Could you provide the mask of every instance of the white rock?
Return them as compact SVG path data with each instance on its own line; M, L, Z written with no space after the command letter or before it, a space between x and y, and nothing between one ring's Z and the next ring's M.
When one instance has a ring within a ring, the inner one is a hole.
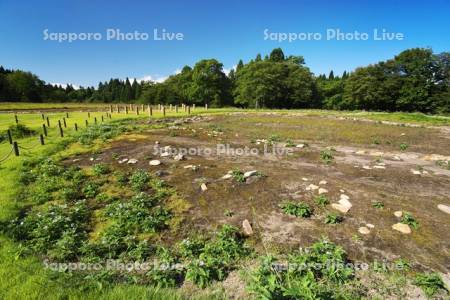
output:
M245 177L243 178L247 178L253 176L257 174L257 170L251 170L253 171L249 171L245 172L243 176Z
M363 150L358 150L360 151L356 151L355 154L361 155L365 154L365 151Z
M174 156L174 160L179 161L184 160L184 155L180 153Z
M90 161L94 161L94 158L92 157L91 156Z
M341 194L340 197L340 199L344 199L349 200L350 199L349 196L345 195L346 194Z
M319 188L318 193L319 194L323 194L328 193L328 190L324 188Z
M206 191L208 189L205 183L202 183L201 186L200 185L202 191Z
M345 190L341 189L340 190L341 193L345 193Z
M401 161L401 158L398 156L396 155L392 157L392 159L397 161Z
M222 179L229 179L233 177L232 174L227 174L223 176L222 175Z
M365 165L361 168L368 170L372 169L372 167Z
M397 223L393 225L392 224L392 229L396 230L404 234L409 234L411 233L411 229L410 229L409 225L401 223Z
M171 148L171 146L168 145L168 146L163 147L163 148L167 153Z
M300 144L296 145L296 148L304 148L305 146L305 144Z
M159 141L155 141L155 144L158 145L159 143Z
M395 211L394 213L394 217L395 216L398 218L402 217L403 213L402 211Z
M127 163L130 164L135 164L139 161L136 159L129 159Z
M377 165L372 168L376 169L386 169L386 167L381 165Z
M157 166L161 164L162 163L158 160L151 160L149 163L149 165L153 166Z
M436 207L440 210L445 213L450 214L450 206L444 205L445 204L440 204Z
M352 206L352 204L349 200L345 199L341 199L337 202L340 204L344 206L349 208L349 210Z
M366 235L370 233L370 232L369 228L368 228L364 226L363 227L359 227L358 232L364 235Z
M342 205L338 203L333 203L331 204L332 208L333 208L343 213L347 213L350 208Z
M170 153L168 152L164 152L159 155L162 157L166 157L170 156Z
M411 171L410 169L411 173L413 173L415 175L421 175L421 172L418 170L411 169Z
M248 236L252 235L253 234L253 230L251 225L249 221L246 219L245 219L242 224L244 234Z
M369 223L365 225L367 228L373 229L375 226L372 224Z
M319 187L317 185L311 184L307 187L306 188L307 191L313 190L317 190Z
M188 169L191 169L195 167L194 165L187 165L182 168Z
M303 177L302 180L304 181L308 181L309 179L305 177Z
M128 161L128 158L124 158L124 159L118 161L119 165L120 164L124 163Z
M327 183L327 181L323 180L322 179L319 183L319 185L326 185Z

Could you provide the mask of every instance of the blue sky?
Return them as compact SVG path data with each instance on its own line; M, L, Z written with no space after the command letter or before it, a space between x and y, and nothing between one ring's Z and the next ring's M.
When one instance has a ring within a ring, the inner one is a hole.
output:
M10 68L29 70L39 75L45 81L55 83L72 83L78 85L94 85L110 78L144 78L162 79L186 65L192 65L202 58L216 58L223 63L226 69L232 68L240 58L247 61L255 57L257 53L266 54L276 47L281 47L287 55L303 55L307 65L316 74L327 73L332 69L337 73L390 58L404 49L415 47L431 47L435 52L450 51L450 1L441 0L429 1L400 0L394 1L345 0L341 1L267 1L212 1L201 0L193 1L52 1L48 0L34 1L0 0L0 64ZM50 32L98 32L102 34L102 41L77 41L70 43L44 40L44 29ZM318 32L324 36L321 41L303 41L281 42L263 39L265 28L272 32ZM106 28L116 28L124 32L137 31L151 33L148 41L106 41ZM336 28L344 32L366 32L371 35L368 41L326 41L325 30ZM371 34L374 29L403 33L406 37L401 41L374 41ZM183 41L153 41L154 28L171 32L182 32L184 37Z

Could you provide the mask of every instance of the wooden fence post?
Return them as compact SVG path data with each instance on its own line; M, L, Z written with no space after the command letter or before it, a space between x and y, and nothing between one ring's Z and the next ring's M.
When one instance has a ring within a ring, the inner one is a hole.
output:
M75 132L76 131L78 131L78 127L77 123L74 123Z
M19 156L20 152L19 154L19 149L18 145L16 141L13 142L13 147L15 155L15 156Z
M85 124L87 128L89 124L87 119L86 121L85 119Z
M165 107L163 104L162 109L163 113L163 117L167 116L166 115Z
M12 144L13 144L12 135L10 130L8 129L7 131L9 143Z
M50 127L50 121L48 115L46 118L47 123L47 127Z
M70 113L66 112L66 118L69 118L69 114Z
M15 113L14 118L15 116L15 123L18 124L19 122L17 115Z
M68 128L67 127L66 119L64 117L63 120L64 128Z
M43 134L40 134L40 144L43 145L44 145L44 138Z
M44 124L42 124L43 128L43 132L46 137L48 135L46 125Z

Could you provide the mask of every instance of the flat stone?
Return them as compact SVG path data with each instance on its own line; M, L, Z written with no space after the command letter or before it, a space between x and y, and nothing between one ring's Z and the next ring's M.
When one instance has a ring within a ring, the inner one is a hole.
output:
M253 176L257 174L257 170L251 170L253 171L249 171L245 172L243 176L245 177L243 178L247 178Z
M136 159L129 159L127 163L130 164L135 164L139 161Z
M411 229L410 229L409 225L401 223L397 223L393 225L392 224L392 229L396 230L404 234L409 234L411 233Z
M444 205L445 204L440 204L436 207L440 210L445 213L450 214L450 206Z
M245 219L242 224L244 234L248 236L252 235L253 234L253 230L251 225L249 221L246 219Z
M346 194L341 194L340 197L340 199L344 199L349 200L350 199L349 196L345 195Z
M364 226L363 227L359 227L358 232L364 235L366 235L370 233L370 232L369 228L368 228Z
M308 181L309 179L305 177L303 177L302 180L304 181Z
M157 166L161 164L161 161L157 160L151 160L149 163L149 165L153 166Z
M168 152L164 152L159 155L162 157L166 157L170 156L170 153Z
M376 169L386 169L386 167L382 165L377 165L372 168Z
M361 155L365 154L365 151L363 150L358 150L360 151L356 151L355 154Z
M319 183L319 185L326 185L327 183L327 181L325 180L321 180Z
M305 144L300 144L296 145L296 148L304 148L305 146Z
M223 176L222 175L222 179L229 179L233 177L232 174L227 174Z
M421 175L421 172L418 170L410 169L412 170L410 170L412 174L417 175Z
M201 186L200 185L202 191L206 191L208 189L205 183L202 183Z
M372 169L372 167L365 165L361 168L368 170Z
M338 203L333 203L331 204L332 208L333 208L343 213L347 213L348 212L350 208L342 205Z
M317 190L319 187L317 185L311 184L307 187L306 188L307 191L313 190Z
M401 211L395 211L394 214L394 216L398 217L396 218L401 218L403 214L403 212Z
M340 204L344 206L349 208L349 210L352 206L352 203L347 199L341 199L337 202Z
M373 229L375 226L372 224L369 223L365 225L367 228Z
M118 161L119 165L120 164L124 163L128 161L128 158L124 158L124 159Z
M159 143L159 141L155 141L155 144L158 145Z
M195 167L194 165L187 165L182 168L188 169L191 169Z
M323 194L328 193L328 190L324 188L319 188L318 193L319 194Z

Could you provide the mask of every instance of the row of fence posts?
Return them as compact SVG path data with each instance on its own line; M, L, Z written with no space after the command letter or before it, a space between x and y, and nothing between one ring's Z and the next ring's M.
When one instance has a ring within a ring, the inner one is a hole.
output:
M41 113L41 117L44 122L46 122L42 124L42 132L39 136L39 141L41 145L45 145L45 140L48 136L48 128L51 128L50 118L43 113ZM127 115L129 112L129 110L136 112L136 115L139 115L139 105L130 104L126 105L125 103L121 109L121 105L117 104L115 112L120 113L122 108ZM70 113L66 112L66 116L61 119L58 119L58 129L60 137L64 137L64 129L67 128L67 123L66 119L69 119L69 114ZM17 141L13 141L12 135L10 130L8 128L7 133L9 142L13 147L14 154L18 156L20 155L19 148ZM194 112L196 107L194 103L192 107L189 105L181 104L181 109L188 114L191 114L191 108ZM166 106L164 105L158 104L158 110L162 113L164 118L166 115ZM169 107L169 111L172 112L175 110L175 114L179 112L179 106L170 104ZM114 108L113 105L110 105L109 113L106 113L107 118L111 119L114 112ZM153 107L148 104L147 107L147 111L149 116L153 116ZM91 116L90 111L87 113L88 119L85 120L85 126L88 127ZM16 125L20 124L19 123L19 119L16 113L14 117ZM141 112L144 112L145 108L145 104L140 104ZM74 126L74 130L78 131L79 128L77 123L75 121ZM104 116L102 113L101 118L101 122L104 122ZM94 124L97 124L97 117L94 117ZM205 104L205 110L209 109L208 108L208 104Z

